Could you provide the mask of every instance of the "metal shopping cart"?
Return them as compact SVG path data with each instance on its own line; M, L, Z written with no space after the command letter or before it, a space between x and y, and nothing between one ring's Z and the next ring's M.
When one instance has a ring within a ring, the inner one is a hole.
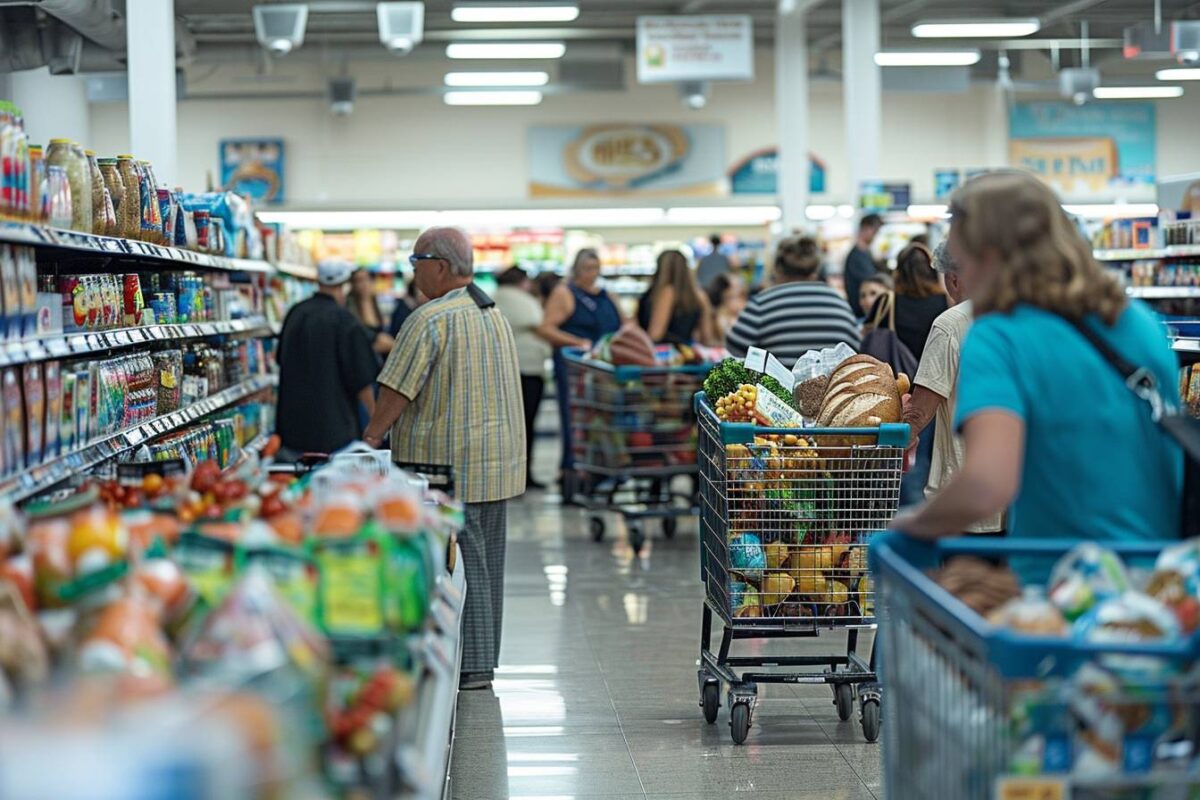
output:
M870 550L872 574L878 581L881 616L880 640L882 676L891 702L901 710L891 716L884 742L884 785L889 797L931 800L1015 800L1019 798L1070 798L1074 800L1170 800L1199 797L1200 689L1194 668L1200 655L1200 637L1160 644L1085 641L1070 637L1034 636L994 627L926 575L950 557L1018 558L1025 582L1043 581L1054 561L1078 542L965 538L924 544L895 533L877 536ZM1111 548L1132 568L1151 565L1162 545L1138 544Z
M671 483L676 476L696 474L696 424L691 401L712 365L661 367L616 366L589 358L578 349L564 352L568 371L568 396L575 467L588 477L578 499L591 513L589 524L594 541L602 541L606 525L600 510L614 510L623 515L631 547L639 553L645 541L644 519L661 518L664 536L673 538L679 517L696 514L694 494L673 491Z
M695 399L699 423L699 465L701 481L701 577L706 593L701 633L700 704L710 725L717 719L722 681L728 686L731 734L735 744L744 742L750 726L759 682L830 684L840 719L849 720L856 699L860 701L862 730L869 742L878 738L881 694L875 682L873 653L866 661L857 651L859 630L874 628L873 592L867 570L865 545L868 534L886 526L897 508L908 425L845 429L779 429L720 421L701 393ZM846 655L731 656L733 640L815 637L823 630L847 629ZM735 667L824 667L821 671L785 672L780 670L737 673ZM715 655L710 648L714 613L725 623L718 651Z

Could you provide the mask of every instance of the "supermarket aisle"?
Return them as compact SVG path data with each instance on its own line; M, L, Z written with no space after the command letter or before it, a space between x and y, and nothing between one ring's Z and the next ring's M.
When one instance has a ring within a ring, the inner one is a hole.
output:
M698 580L698 550L694 522L682 528L674 542L653 538L639 561L621 540L595 545L586 534L585 515L533 493L510 507L507 593L503 653L494 691L461 693L452 774L454 800L605 798L724 798L743 791L772 800L869 800L879 794L879 746L864 743L856 720L840 724L826 687L762 686L758 712L746 746L731 744L725 707L715 725L706 725L697 704L696 667L702 590ZM841 644L840 638L783 643L787 647L808 646L822 652Z

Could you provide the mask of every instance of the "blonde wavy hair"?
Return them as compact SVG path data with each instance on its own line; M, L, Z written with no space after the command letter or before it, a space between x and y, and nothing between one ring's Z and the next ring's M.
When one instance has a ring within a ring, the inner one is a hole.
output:
M999 271L992 283L972 298L977 316L994 311L1007 312L1022 302L1076 321L1093 313L1112 326L1128 302L1120 284L1093 259L1089 244L1074 226L1051 189L1031 174L1013 171L985 174L966 183L951 198L952 236L956 237L961 247L975 259L994 257L999 261Z

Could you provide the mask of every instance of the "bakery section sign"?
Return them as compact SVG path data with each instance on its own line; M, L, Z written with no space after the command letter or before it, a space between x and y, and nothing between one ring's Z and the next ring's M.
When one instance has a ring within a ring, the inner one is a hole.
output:
M219 143L220 177L223 189L245 196L258 203L281 203L284 199L284 143L282 139L225 139Z
M717 80L748 81L754 79L753 44L753 23L749 15L700 15L696 16L642 16L637 19L637 73L639 84L664 83L698 80L702 81Z
M1091 103L1081 106L1060 102L1017 103L1010 112L1009 159L1011 165L1030 170L1052 186L1064 200L1101 199L1140 201L1154 199L1156 150L1155 107L1150 103Z
M691 125L602 124L591 126L535 126L529 131L530 197L592 197L637 195L682 196L710 196L726 194L724 129L720 126Z

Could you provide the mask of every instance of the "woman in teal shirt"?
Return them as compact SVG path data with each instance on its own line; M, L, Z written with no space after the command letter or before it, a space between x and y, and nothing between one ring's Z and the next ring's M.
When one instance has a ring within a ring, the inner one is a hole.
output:
M1008 511L1006 527L1011 536L1069 538L1111 541L1171 539L1179 536L1183 465L1181 449L1152 421L1149 406L1127 388L1115 370L1072 325L1077 320L1092 328L1124 359L1151 371L1164 397L1175 397L1178 382L1176 361L1159 320L1145 305L1128 299L1119 284L1098 265L1051 190L1030 174L1007 172L985 175L968 183L953 196L949 246L977 315L962 348L955 423L965 439L963 470L935 497L914 512L898 516L892 526L924 538L958 534L970 524L1001 511Z

